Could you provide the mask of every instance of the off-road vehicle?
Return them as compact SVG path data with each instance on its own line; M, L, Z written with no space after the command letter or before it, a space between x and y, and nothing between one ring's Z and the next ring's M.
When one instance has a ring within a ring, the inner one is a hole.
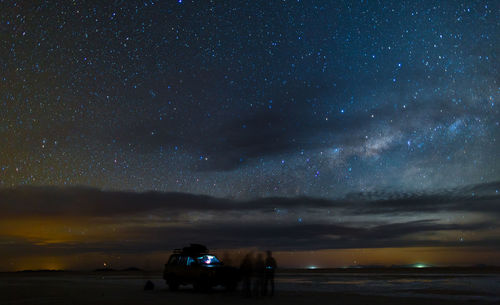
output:
M225 265L215 255L211 254L205 246L197 244L192 244L182 249L176 249L165 265L163 276L170 290L174 291L178 289L179 285L187 285L192 284L196 290L207 291L216 286L222 286L231 291L235 290L240 280L239 269Z

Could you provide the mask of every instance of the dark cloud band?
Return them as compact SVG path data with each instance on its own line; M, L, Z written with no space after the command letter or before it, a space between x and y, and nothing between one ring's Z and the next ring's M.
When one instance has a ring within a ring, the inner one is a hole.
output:
M471 212L500 213L500 182L493 182L480 185L476 185L430 193L402 193L380 192L350 194L340 199L323 199L307 197L274 197L245 200L237 200L182 193L145 192L145 193L107 191L91 188L71 187L67 188L55 187L22 187L0 190L0 217L45 216L70 216L103 217L117 215L133 215L139 213L150 213L156 210L163 210L173 213L178 213L202 211L275 211L275 209L295 209L300 210L329 209L369 215L380 214L414 213L446 211L451 212L464 211Z

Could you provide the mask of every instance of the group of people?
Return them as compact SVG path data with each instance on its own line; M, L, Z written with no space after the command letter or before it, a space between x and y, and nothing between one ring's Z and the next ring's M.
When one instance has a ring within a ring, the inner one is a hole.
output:
M277 265L276 261L272 256L272 252L267 250L265 259L263 253L258 253L255 257L253 252L248 253L244 258L240 266L240 269L243 281L243 294L245 297L258 296L274 295L274 276Z

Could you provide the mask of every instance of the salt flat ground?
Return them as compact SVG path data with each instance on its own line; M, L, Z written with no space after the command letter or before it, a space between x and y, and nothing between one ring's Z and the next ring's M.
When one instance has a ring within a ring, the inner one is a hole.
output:
M161 274L146 274L139 272L124 273L120 272L88 273L51 272L47 273L0 273L0 304L118 304L122 305L133 304L238 304L306 304L310 305L325 304L458 304L500 304L500 275L488 274L370 274L357 273L347 274L323 273L281 273L277 275L277 294L273 297L243 298L240 291L229 293L217 288L212 293L197 293L189 285L176 292L170 292L161 278ZM155 291L143 291L143 287L148 278L155 283Z

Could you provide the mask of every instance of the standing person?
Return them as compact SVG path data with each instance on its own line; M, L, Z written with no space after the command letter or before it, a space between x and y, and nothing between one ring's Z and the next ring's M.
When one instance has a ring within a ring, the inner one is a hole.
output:
M248 253L247 253L242 262L240 266L240 272L242 277L243 283L242 289L243 291L243 296L247 298L251 297L251 283L253 267L252 257L252 253L250 252Z
M263 295L264 282L265 272L265 264L262 253L259 253L255 262L254 267L254 295L256 296Z
M272 257L272 253L269 249L267 252L267 256L265 262L265 275L263 289L263 294L267 296L267 289L269 284L271 289L270 293L270 297L274 295L275 286L274 281L274 276L277 265L276 260Z

